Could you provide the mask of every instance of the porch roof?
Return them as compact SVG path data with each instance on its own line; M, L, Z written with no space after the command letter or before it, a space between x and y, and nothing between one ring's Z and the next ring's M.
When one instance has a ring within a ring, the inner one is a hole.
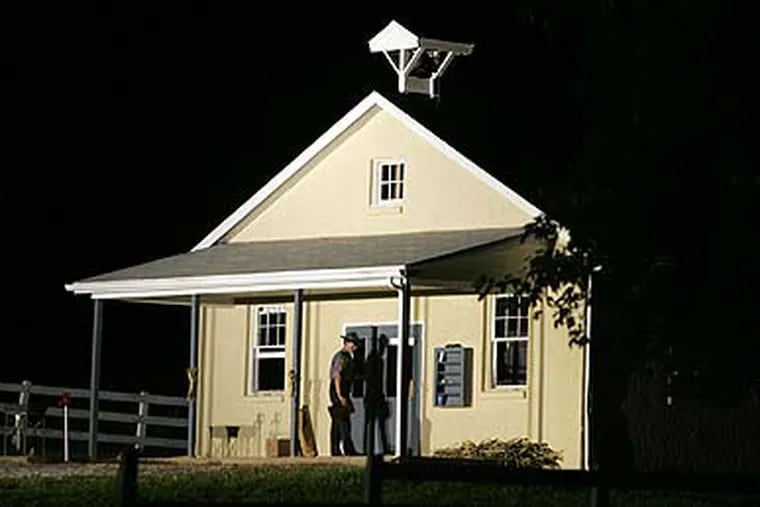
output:
M401 268L429 263L438 259L449 259L452 255L521 236L523 227L419 232L398 234L355 236L220 244L203 249L164 258L84 279L66 286L67 290L77 293L90 293L95 297L100 293L108 292L112 297L127 296L126 292L157 296L203 292L210 287L206 282L213 281L213 287L265 285L276 278L279 284L286 278L295 285L300 281L313 281L311 277L301 275L318 273L324 282L334 279L381 278L391 273L398 275ZM208 292L225 292L220 289ZM146 292L140 288L151 289Z

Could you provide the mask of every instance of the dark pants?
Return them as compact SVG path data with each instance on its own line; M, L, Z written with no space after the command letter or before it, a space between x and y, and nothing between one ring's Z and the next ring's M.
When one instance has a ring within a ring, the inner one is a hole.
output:
M352 440L351 431L350 409L337 405L330 406L331 426L331 431L330 435L331 445L331 455L335 456L346 455L356 455L357 453Z
M389 414L387 402L384 399L372 405L365 401L367 408L365 422L365 455L369 447L369 439L374 438L379 432L380 443L381 449L375 449L376 454L379 450L381 454L391 454L391 448L389 443L386 429L386 425ZM374 427L375 436L373 434L372 427Z

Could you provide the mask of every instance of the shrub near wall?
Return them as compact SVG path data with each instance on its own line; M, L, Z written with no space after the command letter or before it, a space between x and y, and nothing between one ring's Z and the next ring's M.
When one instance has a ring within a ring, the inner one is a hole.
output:
M555 469L560 467L561 453L553 450L545 443L532 442L524 436L506 441L495 439L485 440L478 443L467 441L452 447L437 450L432 454L436 457L447 458L476 459L498 462L509 468L534 468Z

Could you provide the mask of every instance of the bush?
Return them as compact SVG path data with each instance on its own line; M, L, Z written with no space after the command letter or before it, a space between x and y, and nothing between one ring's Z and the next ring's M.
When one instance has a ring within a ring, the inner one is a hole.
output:
M561 453L552 449L545 443L533 442L524 437L520 437L505 441L494 438L477 443L466 441L453 447L436 450L433 455L436 457L447 458L477 459L498 462L509 468L534 468L555 469L559 468L562 457Z

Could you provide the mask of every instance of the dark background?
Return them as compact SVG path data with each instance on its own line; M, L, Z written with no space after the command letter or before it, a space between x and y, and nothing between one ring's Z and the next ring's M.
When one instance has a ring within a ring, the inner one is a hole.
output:
M374 88L511 188L572 229L577 240L594 241L605 268L595 281L594 333L599 391L595 400L603 433L623 424L618 406L626 395L629 372L653 366L671 380L679 402L714 407L747 405L757 399L758 326L756 321L758 190L758 43L750 14L728 3L699 1L639 3L520 0L512 3L468 5L452 11L438 4L375 8L283 3L245 9L210 8L184 3L153 5L131 2L80 8L15 9L0 15L3 61L3 166L0 187L0 222L4 300L0 330L0 381L86 387L90 372L91 301L65 293L64 283L188 250ZM105 388L183 395L188 357L189 309L108 302L105 307L102 383ZM423 36L476 43L473 55L455 59L443 79L441 100L397 95L394 75L384 58L368 52L367 41L393 18Z

